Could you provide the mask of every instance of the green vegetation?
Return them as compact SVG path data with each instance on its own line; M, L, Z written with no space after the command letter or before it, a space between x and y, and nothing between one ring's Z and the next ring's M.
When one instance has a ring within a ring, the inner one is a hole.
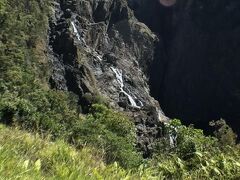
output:
M215 128L214 135L219 139L220 143L228 145L233 146L235 145L237 140L237 136L230 127L226 124L225 120L222 119L218 121L214 121L210 122L210 126L216 127Z
M75 95L69 93L53 90L48 87L48 83L50 69L45 52L48 17L50 12L50 0L0 0L0 111L0 122L12 127L0 126L0 179L7 179L45 179L240 179L240 147L235 143L236 138L231 129L223 121L213 122L212 126L218 126L215 132L216 138L204 136L202 131L181 125L179 121L173 120L167 128L169 134L176 133L176 144L169 144L169 137L162 138L156 146L153 159L143 160L140 154L135 147L136 135L134 125L129 118L102 105L98 104L93 105L88 115L79 114ZM86 95L88 102L108 104L100 97L93 97ZM29 135L26 131L31 132Z
M40 1L33 0L31 1L21 0L19 1L1 1L1 12L0 51L1 74L0 75L0 121L5 124L17 126L32 132L37 132L43 134L51 134L51 139L63 139L76 146L80 147L86 144L90 146L97 147L103 151L105 160L110 163L111 162L118 161L123 167L134 167L140 164L141 158L135 147L135 131L134 126L129 119L120 114L101 105L97 105L93 106L92 111L87 117L80 117L77 108L77 104L74 95L59 91L51 90L47 83L49 67L44 51L46 44L47 19L50 5L48 0Z
M222 152L218 148L216 139L204 137L200 131L180 125L179 128L181 132L188 133L181 136L181 148L172 149L171 152L161 151L153 159L146 162L133 171L128 169L123 169L116 163L107 165L104 160L102 151L97 151L96 148L83 147L78 150L61 140L52 142L50 137L41 138L38 134L33 135L14 128L10 128L0 125L0 179L31 179L35 176L35 179L239 179L240 175L240 149L227 146ZM186 150L183 146L188 146L187 141L191 141L197 147L188 152L192 155L187 157L181 157L182 150ZM207 145L212 145L212 143L216 145L212 147ZM203 145L199 142L207 143Z
M209 137L204 135L202 130L196 129L193 127L187 127L181 124L179 120L172 120L168 128L170 132L177 131L176 145L173 147L163 142L160 142L161 146L156 153L155 158L153 158L153 166L158 166L160 172L163 172L163 175L169 178L178 179L240 179L240 147L235 145L229 146L227 142L225 143L218 139L214 137ZM229 129L230 133L233 130Z
M88 116L77 124L75 124L72 133L72 138L75 142L74 143L75 145L79 144L81 145L87 142L91 145L99 149L102 149L106 155L106 162L108 163L116 161L120 163L123 167L127 168L131 168L140 165L142 159L139 153L138 154L134 145L136 141L136 134L135 130L134 125L128 118L120 114L109 109L102 105L93 105L91 112ZM75 141L78 140L78 142Z
M52 142L47 138L43 140L37 135L32 135L16 129L10 129L0 124L0 179L65 179L119 179L124 178L139 179L141 174L132 174L124 170L116 163L107 166L103 161L101 154L90 148L85 147L78 151L63 141Z

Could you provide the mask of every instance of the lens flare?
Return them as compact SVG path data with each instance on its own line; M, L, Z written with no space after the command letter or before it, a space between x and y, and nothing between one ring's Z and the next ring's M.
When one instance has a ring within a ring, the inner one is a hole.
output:
M168 7L173 6L176 2L176 0L159 0L159 1L163 6L167 6Z

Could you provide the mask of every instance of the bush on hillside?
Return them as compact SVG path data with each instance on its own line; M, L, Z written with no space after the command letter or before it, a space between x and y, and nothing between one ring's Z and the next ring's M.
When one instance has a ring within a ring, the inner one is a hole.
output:
M227 125L225 120L223 119L221 119L217 121L212 121L210 122L210 126L214 127L215 129L214 133L215 137L219 140L221 144L225 145L229 145L232 146L236 145L237 137L237 136L233 131L231 127Z
M207 136L204 135L202 130L196 129L192 126L187 127L181 124L180 120L172 120L168 126L167 124L167 131L170 132L176 131L176 143L173 147L169 144L165 144L165 147L162 149L158 149L152 161L150 167L154 166L158 166L158 171L164 176L171 179L184 179L187 177L191 179L227 179L236 178L236 179L240 177L240 150L238 146L232 146L225 145L215 137Z
M81 145L86 143L95 147L99 148L103 150L105 154L105 160L109 163L116 161L120 163L124 167L130 168L131 167L135 167L139 165L141 161L141 157L139 153L138 154L135 147L136 139L136 134L134 124L125 116L120 113L114 111L110 109L103 105L96 105L98 104L92 106L90 114L85 118L76 126L73 128L73 132L72 136L74 140L78 140L76 143Z

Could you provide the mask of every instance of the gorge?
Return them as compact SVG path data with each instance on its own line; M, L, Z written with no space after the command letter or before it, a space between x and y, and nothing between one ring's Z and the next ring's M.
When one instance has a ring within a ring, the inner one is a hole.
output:
M0 175L0 179L92 179L240 179L240 153L239 136L240 74L240 4L239 0L64 0L0 0Z
M112 107L125 112L134 119L139 135L139 147L148 154L152 143L163 135L164 129L161 124L168 121L168 117L181 119L184 124L193 124L198 128L204 129L207 134L212 132L209 122L213 120L225 119L235 132L239 133L238 122L240 115L238 108L240 104L239 83L240 74L238 70L240 66L238 60L240 56L238 48L240 41L239 11L240 3L233 0L212 3L209 7L205 1L195 1L189 0L168 2L155 0L135 0L123 1L119 0L97 1L68 1L62 0L55 4L55 17L51 19L50 50L50 58L53 64L53 73L50 80L53 88L70 91L78 95L83 112L88 112L87 106L92 103L85 97L100 95L108 99Z
M158 34L160 42L155 51L155 60L150 71L150 81L152 94L160 103L161 107L167 116L180 119L187 124L195 124L196 127L210 131L208 124L209 121L224 118L239 135L239 122L240 114L238 108L240 104L239 88L240 88L239 80L240 76L239 70L240 66L239 60L240 54L239 48L240 38L240 13L239 15L240 3L237 1L213 1L210 5L208 1L188 0L178 1L172 6L167 7L161 4L157 1L152 0L150 1L131 1L132 6L138 19L146 24L154 32Z

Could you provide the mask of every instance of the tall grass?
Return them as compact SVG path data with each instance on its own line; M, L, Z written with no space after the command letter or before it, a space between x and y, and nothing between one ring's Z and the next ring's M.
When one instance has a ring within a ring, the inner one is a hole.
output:
M37 135L33 135L16 129L10 128L0 125L0 179L65 179L112 179L122 179L129 177L139 179L140 175L134 175L124 170L115 163L111 165L106 165L103 161L101 153L93 149L85 147L80 150L77 150L61 140L52 143L49 139L42 139Z
M210 156L211 152L196 152L195 157L187 161L180 158L176 153L164 154L159 155L142 165L137 169L133 170L121 168L117 163L105 164L102 152L93 148L85 147L78 149L73 147L61 140L53 142L48 138L42 138L37 134L34 135L14 128L8 128L0 124L0 179L49 179L63 180L74 179L72 180L92 179L170 179L239 179L240 175L240 155L239 150L230 148L229 146L228 153L219 152L219 154L213 155Z

